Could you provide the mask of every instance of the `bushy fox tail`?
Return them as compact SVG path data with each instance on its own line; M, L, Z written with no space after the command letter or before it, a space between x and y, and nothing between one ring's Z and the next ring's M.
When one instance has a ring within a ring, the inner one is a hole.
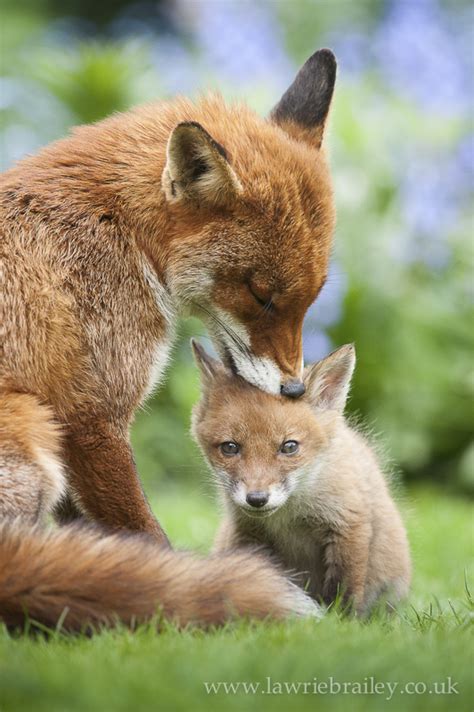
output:
M0 527L0 618L9 628L23 626L28 619L54 629L60 620L63 631L91 630L102 626L111 627L119 621L128 626L147 621L157 614L180 625L195 624L203 626L218 625L237 616L282 618L293 615L319 615L320 610L308 596L293 584L261 554L250 552L240 552L204 557L156 548L156 544L137 534L111 534L70 526L50 531L26 525L18 520L3 523Z

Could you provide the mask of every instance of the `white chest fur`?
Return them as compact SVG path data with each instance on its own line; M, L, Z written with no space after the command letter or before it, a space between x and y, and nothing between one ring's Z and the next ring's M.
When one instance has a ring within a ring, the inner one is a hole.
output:
M146 259L143 265L143 272L146 286L153 299L154 303L163 319L165 324L165 330L163 335L154 345L151 355L151 362L148 380L143 399L149 397L159 384L165 372L170 356L175 334L176 311L171 296L162 284Z

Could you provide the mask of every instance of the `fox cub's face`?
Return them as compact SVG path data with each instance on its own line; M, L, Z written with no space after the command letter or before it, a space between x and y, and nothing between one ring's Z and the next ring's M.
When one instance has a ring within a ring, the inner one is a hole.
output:
M325 280L334 220L334 212L329 173L321 146L324 128L334 87L336 65L332 53L323 49L309 59L266 122L241 107L227 108L217 100L208 102L204 126L193 121L177 125L169 139L163 185L175 231L167 281L177 300L205 322L213 341L225 364L234 372L266 392L298 396L302 395L302 326L305 313L318 294Z
M227 498L235 505L249 513L257 516L268 515L281 507L295 491L304 494L305 484L314 479L324 460L336 419L343 411L355 362L355 352L351 345L344 346L325 359L306 369L304 375L306 393L299 401L267 394L245 382L207 354L202 347L193 342L194 354L202 374L202 397L193 414L193 432Z

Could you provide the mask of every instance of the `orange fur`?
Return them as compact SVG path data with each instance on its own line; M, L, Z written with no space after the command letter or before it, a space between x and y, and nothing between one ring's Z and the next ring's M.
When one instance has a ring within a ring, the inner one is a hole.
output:
M204 558L185 553L173 552L160 549L144 536L127 534L107 535L73 526L50 532L28 527L18 522L0 525L0 618L10 629L24 625L28 617L34 630L36 622L54 629L61 621L61 631L90 631L104 626L111 627L120 622L131 627L157 616L174 622L181 626L192 624L204 626L219 625L237 616L264 618L268 616L282 618L294 615L318 615L318 610L307 597L261 554L238 552Z
M178 313L187 311L204 319L222 352L242 375L275 392L289 379L301 378L301 331L304 314L324 282L332 236L334 209L328 166L320 142L334 84L335 60L328 50L314 54L302 69L298 87L304 106L307 85L313 87L315 111L292 118L292 100L286 99L270 120L262 119L244 105L227 106L219 96L204 98L195 103L183 98L144 106L74 130L69 137L51 144L3 174L0 187L0 269L3 293L0 302L0 394L30 393L52 412L63 433L62 450L67 473L68 503L59 513L83 514L112 529L126 528L148 532L165 545L167 538L152 514L138 481L128 437L133 415L164 371ZM271 298L272 308L263 310L254 295L256 289ZM307 122L314 122L317 140L308 135ZM30 432L26 423L23 443Z

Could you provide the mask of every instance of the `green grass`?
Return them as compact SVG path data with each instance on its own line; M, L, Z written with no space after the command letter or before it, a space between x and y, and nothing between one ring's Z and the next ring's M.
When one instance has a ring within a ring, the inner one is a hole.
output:
M342 618L335 612L320 622L294 620L283 624L241 623L208 633L196 631L178 632L170 627L159 635L148 626L132 634L127 631L106 632L91 639L59 636L49 640L0 636L0 712L35 710L39 712L104 712L164 710L208 711L243 710L405 710L469 710L473 707L471 605L466 583L473 574L467 570L472 554L472 512L468 502L429 490L413 490L406 497L404 507L413 550L414 578L411 600L392 618L380 616L366 623ZM212 538L218 516L212 499L199 492L168 492L154 506L174 543L206 549ZM321 694L313 694L315 678L322 683L381 683L398 683L392 698L387 687L379 694ZM206 694L204 682L259 682L261 686L256 693ZM267 694L268 677L278 693L278 683L309 682L305 692ZM458 693L435 694L433 683L444 683L450 677ZM426 686L425 694L412 694L406 683Z

